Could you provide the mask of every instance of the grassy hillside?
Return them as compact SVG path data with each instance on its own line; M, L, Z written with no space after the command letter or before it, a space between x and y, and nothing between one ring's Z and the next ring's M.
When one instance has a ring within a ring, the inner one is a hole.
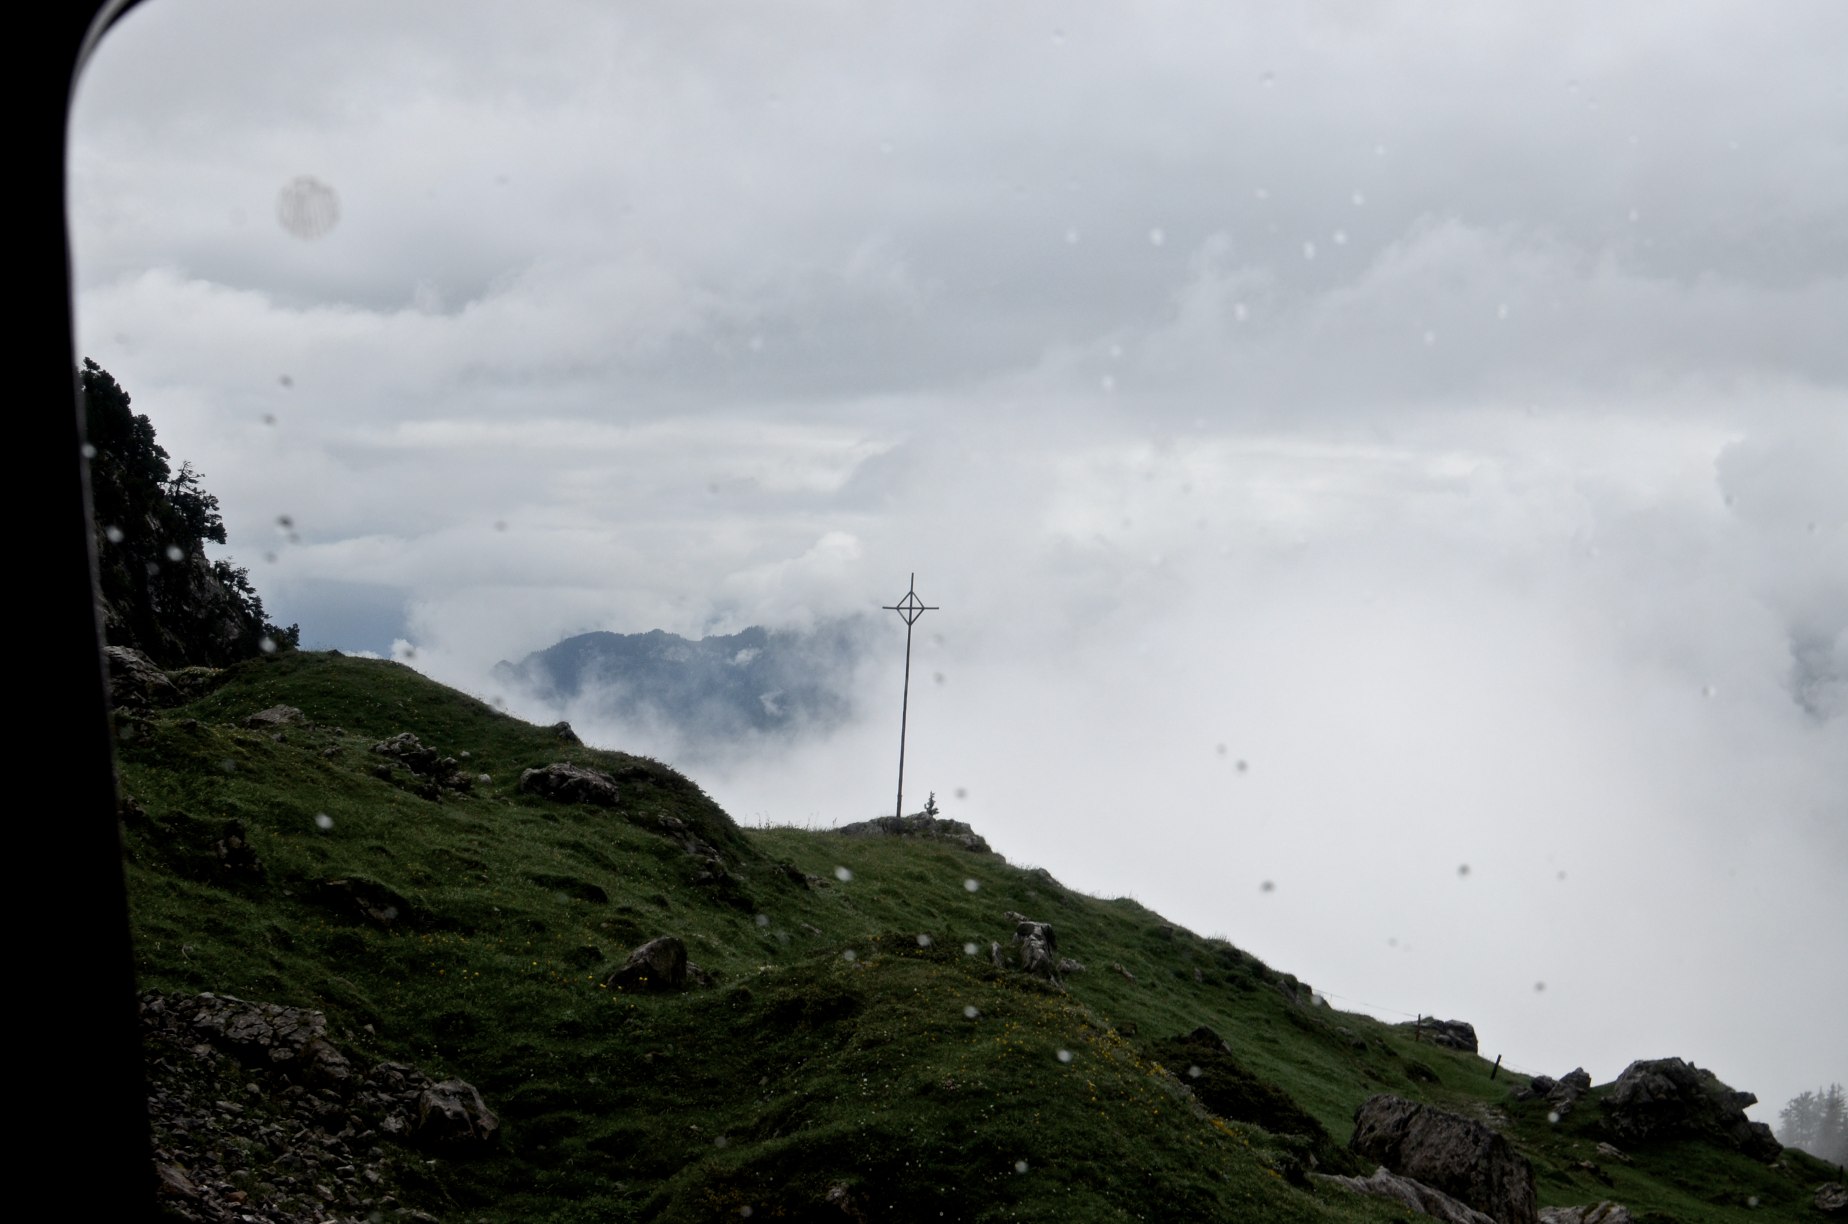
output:
M1412 1217L1301 1178L1308 1161L1340 1169L1356 1105L1380 1090L1438 1103L1503 1125L1536 1165L1542 1205L1614 1198L1660 1222L1763 1218L1804 1219L1819 1167L1770 1168L1695 1143L1670 1144L1591 1174L1597 1110L1589 1101L1560 1126L1508 1095L1521 1080L1367 1018L1317 1006L1301 984L1225 943L1178 929L1136 902L1085 897L1038 873L948 845L793 830L740 830L690 781L655 761L569 744L390 662L291 653L233 668L191 705L119 722L128 876L143 987L318 1007L356 1061L394 1060L473 1082L505 1123L501 1143L479 1159L438 1158L399 1198L447 1220L814 1219L1367 1221ZM600 985L633 946L657 935L678 935L715 984L668 996L625 992ZM989 941L1011 942L1009 910L1055 925L1060 953L1085 963L1063 991L988 962ZM612 772L624 790L616 810L563 805L517 793L520 770L565 759ZM473 788L438 792L368 749L404 730L459 762ZM278 703L301 708L308 724L254 731L244 718ZM262 870L218 850L234 820ZM716 878L674 823L718 850L727 870ZM1173 1040L1203 1025L1228 1042L1231 1053ZM1286 1133L1207 1112L1203 1100Z

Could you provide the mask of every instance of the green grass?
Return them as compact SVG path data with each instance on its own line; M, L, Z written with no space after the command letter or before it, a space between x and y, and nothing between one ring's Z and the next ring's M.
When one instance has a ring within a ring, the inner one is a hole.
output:
M654 760L575 746L388 662L293 653L237 667L195 704L121 725L122 787L145 811L124 821L137 959L143 985L324 1008L339 1039L365 1059L398 1059L474 1082L505 1121L504 1143L483 1160L442 1164L427 1209L482 1220L669 1220L815 1218L838 1187L869 1220L1405 1220L1405 1211L1292 1180L1311 1142L1209 1114L1191 1095L1186 1067L1161 1067L1156 1047L1203 1024L1228 1040L1238 1072L1290 1099L1342 1145L1360 1101L1386 1090L1502 1121L1536 1166L1543 1205L1613 1197L1660 1220L1733 1220L1756 1195L1759 1217L1801 1218L1817 1174L1806 1166L1774 1170L1694 1143L1641 1152L1604 1187L1574 1167L1597 1143L1591 1102L1560 1127L1507 1096L1518 1076L1489 1081L1486 1061L1414 1042L1409 1032L1309 1003L1301 985L1231 945L1171 926L1136 901L1089 898L994 858L944 845L792 829L740 830L691 782ZM634 944L663 933L680 936L717 985L669 997L622 994L599 984ZM1062 992L988 964L988 941L1011 942L1006 909L1055 924L1061 952L1087 964ZM489 779L468 793L422 798L403 771L382 779L370 744L405 729ZM518 794L519 771L556 759L588 763L618 776L624 799L616 810L557 805ZM672 818L721 851L731 879L713 885L665 829ZM319 884L357 880L400 910L389 924L365 920ZM225 872L214 847L229 820L240 822L264 874ZM278 703L301 707L311 723L271 734L242 728L245 715Z

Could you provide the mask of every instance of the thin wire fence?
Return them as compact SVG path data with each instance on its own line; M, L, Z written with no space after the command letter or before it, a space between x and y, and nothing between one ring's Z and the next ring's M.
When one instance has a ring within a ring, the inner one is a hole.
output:
M1388 1016L1402 1017L1415 1022L1435 1018L1426 1013L1405 1012L1401 1009L1388 1007L1314 987L1316 995L1324 1000L1338 1001L1352 1006L1342 1010L1359 1010L1378 1019ZM1547 1073L1524 1067L1502 1058L1499 1063L1501 1068L1530 1078Z

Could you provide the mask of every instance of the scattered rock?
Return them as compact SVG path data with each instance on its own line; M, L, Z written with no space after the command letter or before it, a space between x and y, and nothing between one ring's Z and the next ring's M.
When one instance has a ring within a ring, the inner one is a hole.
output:
M1635 1061L1627 1067L1601 1101L1605 1127L1613 1137L1631 1144L1658 1136L1677 1135L1710 1138L1760 1160L1772 1160L1783 1150L1766 1124L1751 1121L1744 1115L1744 1108L1757 1102L1754 1094L1728 1088L1711 1073L1677 1058Z
M556 739L567 744L582 746L582 740L575 732L568 721L560 721L545 728L554 735Z
M1382 1165L1366 1178L1317 1174L1309 1174L1313 1180L1374 1197L1384 1198L1449 1224L1500 1224L1493 1217L1473 1208L1453 1197L1414 1179L1395 1174Z
M896 836L948 841L974 852L992 853L988 843L965 822L919 814L904 816L884 816L839 827L835 832L849 836Z
M106 646L104 651L108 669L110 702L112 708L148 709L178 704L184 699L166 672L140 651L124 646Z
M544 766L523 771L518 784L519 791L566 803L578 803L604 807L616 807L619 796L616 781L609 774L583 766L562 762L556 762Z
M685 943L677 937L663 936L649 941L633 950L624 964L605 979L605 986L617 989L664 991L684 989L688 978L688 963Z
M1397 1027L1414 1030L1424 1040L1440 1046L1476 1054L1479 1049L1478 1039L1472 1024L1457 1020L1440 1020L1433 1018L1423 1018L1410 1022L1401 1022Z
M435 749L425 746L414 733L406 731L398 733L372 746L371 751L397 760L415 773L426 774L432 773L440 756Z
M1085 968L1083 963L1073 958L1067 957L1061 957L1057 965L1057 972L1062 977L1084 972Z
M1370 1098L1357 1109L1350 1149L1361 1156L1454 1197L1503 1224L1536 1224L1536 1203L1532 1168L1505 1138L1481 1123L1442 1110L1385 1093Z
M1848 1188L1837 1182L1829 1182L1818 1188L1812 1200L1813 1205L1816 1210L1825 1214L1836 1215L1848 1215Z
M1627 1164L1631 1163L1630 1157L1613 1145L1607 1142L1600 1142L1595 1146L1597 1154L1609 1160L1614 1160L1620 1163Z
M285 705L277 705L248 715L244 720L244 724L247 728L263 730L275 730L288 725L297 725L305 722L305 716L300 709Z
M1006 915L1016 923L1014 939L1018 949L1019 966L1023 970L1057 985L1062 985L1057 969L1058 962L1056 936L1051 924L1034 921L1010 911Z
M1541 1209L1538 1216L1539 1224L1633 1224L1633 1218L1628 1209L1617 1203L1606 1200L1590 1205L1567 1207L1552 1207Z
M1591 1090L1591 1076L1582 1068L1576 1068L1557 1080L1544 1075L1534 1077L1526 1086L1516 1089L1512 1094L1515 1100L1544 1099L1561 1118L1569 1115L1580 1098Z
M1130 983L1134 984L1137 980L1133 973L1129 970L1120 962L1112 962L1110 966L1110 971L1116 973Z

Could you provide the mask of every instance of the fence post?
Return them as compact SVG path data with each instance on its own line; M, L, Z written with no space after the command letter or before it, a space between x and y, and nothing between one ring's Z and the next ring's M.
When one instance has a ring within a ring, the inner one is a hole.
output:
M1498 1054L1497 1058L1491 1072L1490 1079L1494 1081L1497 1077L1502 1060L1502 1055Z

